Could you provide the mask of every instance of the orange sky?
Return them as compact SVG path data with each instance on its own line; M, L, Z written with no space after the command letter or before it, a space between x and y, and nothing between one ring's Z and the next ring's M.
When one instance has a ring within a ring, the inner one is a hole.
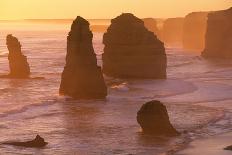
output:
M232 0L0 0L0 19L35 19L39 18L40 19L44 18L48 19L55 18L73 18L79 14L85 18L111 18L116 16L124 12L130 12L134 14L139 17L160 17L164 18L169 17L183 16L190 12L195 11L218 10L227 8L232 7Z

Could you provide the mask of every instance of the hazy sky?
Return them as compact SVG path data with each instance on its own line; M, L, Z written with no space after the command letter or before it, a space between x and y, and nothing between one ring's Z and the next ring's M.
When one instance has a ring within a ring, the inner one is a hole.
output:
M224 9L232 7L232 0L0 0L0 19L20 19L53 18L73 18L78 15L80 15L86 18L111 18L116 16L124 12L130 12L134 14L139 17L170 17L183 16L190 12L194 11L217 10Z

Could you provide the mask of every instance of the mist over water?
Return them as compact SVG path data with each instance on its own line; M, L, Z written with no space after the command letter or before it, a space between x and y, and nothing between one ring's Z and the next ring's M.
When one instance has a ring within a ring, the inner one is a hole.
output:
M61 75L65 62L66 48L66 37L70 28L68 24L54 24L22 23L14 24L0 23L0 74L8 73L8 61L7 56L8 52L5 45L5 38L7 34L12 34L18 38L22 45L23 53L28 57L28 61L31 67L32 77L45 77L45 79L32 80L0 79L0 131L2 135L1 141L29 139L39 134L49 142L48 146L42 149L25 149L8 146L0 146L0 153L5 154L70 154L74 152L81 155L86 154L159 154L174 149L191 140L198 137L209 136L228 131L232 120L231 109L228 103L232 100L232 62L219 60L206 60L202 58L196 53L185 51L180 48L167 48L168 64L167 72L168 76L167 80L130 80L116 79L109 77L105 77L109 90L109 94L106 100L78 101L71 100L58 94ZM136 114L143 103L155 99L163 101L166 104L172 124L180 131L187 131L182 136L175 138L157 138L144 136L141 132L139 126L136 121ZM101 56L104 47L102 43L102 33L94 33L94 37L93 42L99 65L102 65Z

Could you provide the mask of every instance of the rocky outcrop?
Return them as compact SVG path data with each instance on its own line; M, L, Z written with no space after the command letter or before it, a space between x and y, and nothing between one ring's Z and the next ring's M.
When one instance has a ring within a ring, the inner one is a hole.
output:
M148 30L152 32L160 39L161 33L159 29L158 28L158 24L156 20L157 19L149 18L146 18L142 19L144 23L144 25Z
M162 35L163 33L163 40L166 46L182 46L183 34L183 28L184 18L169 18L165 20L163 24Z
M6 38L6 44L9 51L9 55L8 56L10 72L8 76L6 77L13 78L29 78L30 74L30 69L29 65L27 61L27 57L23 55L21 49L21 45L17 38L11 35L8 35Z
M30 141L22 142L6 142L1 144L9 145L18 146L27 147L38 148L46 146L46 145L49 143L45 142L44 138L43 138L38 135L37 135L35 139Z
M142 129L145 134L150 134L159 136L160 135L169 136L173 136L180 135L172 125L169 120L169 117L166 108L160 101L154 101L156 100L152 101L151 101L144 104L138 112L137 115L137 121L140 125Z
M101 69L97 64L96 54L94 52L92 41L93 35L89 28L89 22L81 17L78 16L74 21L72 25L71 30L67 38L67 47L66 64L63 71L62 76L60 88L60 94L70 96L76 99L100 99L105 98L107 94L107 90L101 70Z
M208 12L194 12L187 15L184 20L183 35L183 45L184 49L194 50L197 51L201 51L204 49L205 45L205 37L207 22L207 16Z
M232 58L232 8L229 8L231 9L209 13L208 18L207 24L206 41L206 45L204 51L203 50L202 56L206 57L221 58Z
M132 14L125 13L111 20L111 24L107 31L103 37L103 42L105 46L104 50L103 59L103 71L106 75L121 78L148 78L161 79L166 78L166 56L164 46L162 42L158 39L154 33L147 30L144 25L143 21Z

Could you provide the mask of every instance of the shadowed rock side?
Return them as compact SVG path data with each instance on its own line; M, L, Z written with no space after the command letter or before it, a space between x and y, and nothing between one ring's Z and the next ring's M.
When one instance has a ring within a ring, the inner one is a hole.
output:
M172 125L169 120L169 117L166 108L160 101L154 101L151 101L144 104L138 112L137 115L137 121L140 125L142 129L145 134L150 134L160 136L175 136L179 135L179 131L178 133L175 128Z
M165 20L163 24L163 30L162 28L163 36L163 40L165 44L165 45L170 46L182 46L182 42L183 38L182 39L183 33L183 28L184 18L169 18Z
M160 31L158 28L158 25L156 19L150 18L145 18L143 19L144 25L148 30L152 32L160 39L161 32Z
M29 65L27 61L27 57L23 55L21 49L21 45L17 38L11 35L8 35L6 38L6 44L9 51L9 53L8 57L9 63L10 73L6 76L4 77L13 78L29 78L30 74L30 69Z
M231 9L209 13L208 18L207 24L206 41L206 45L204 50L202 54L202 56L206 57L225 58L232 58L232 8L229 8Z
M38 135L37 135L35 139L30 141L22 142L7 142L1 143L7 145L19 146L26 147L30 147L37 148L46 146L46 145L49 143L45 142L44 138L43 138Z
M132 14L125 13L111 20L111 24L107 31L103 37L103 42L105 46L104 50L103 59L103 71L106 75L121 78L147 78L162 79L166 78L166 56L164 46L162 42L158 39L154 33L147 30L144 25L143 21Z
M184 20L183 35L183 45L184 49L194 50L198 51L202 51L204 49L205 45L205 37L207 22L207 12L194 12L187 15Z
M81 17L78 16L74 21L72 25L71 30L67 38L67 47L66 64L64 70L62 74L62 78L60 88L60 94L67 95L76 99L101 99L106 97L107 93L107 88L105 84L101 69L97 64L96 55L93 48L92 41L93 35L89 28L89 22Z

